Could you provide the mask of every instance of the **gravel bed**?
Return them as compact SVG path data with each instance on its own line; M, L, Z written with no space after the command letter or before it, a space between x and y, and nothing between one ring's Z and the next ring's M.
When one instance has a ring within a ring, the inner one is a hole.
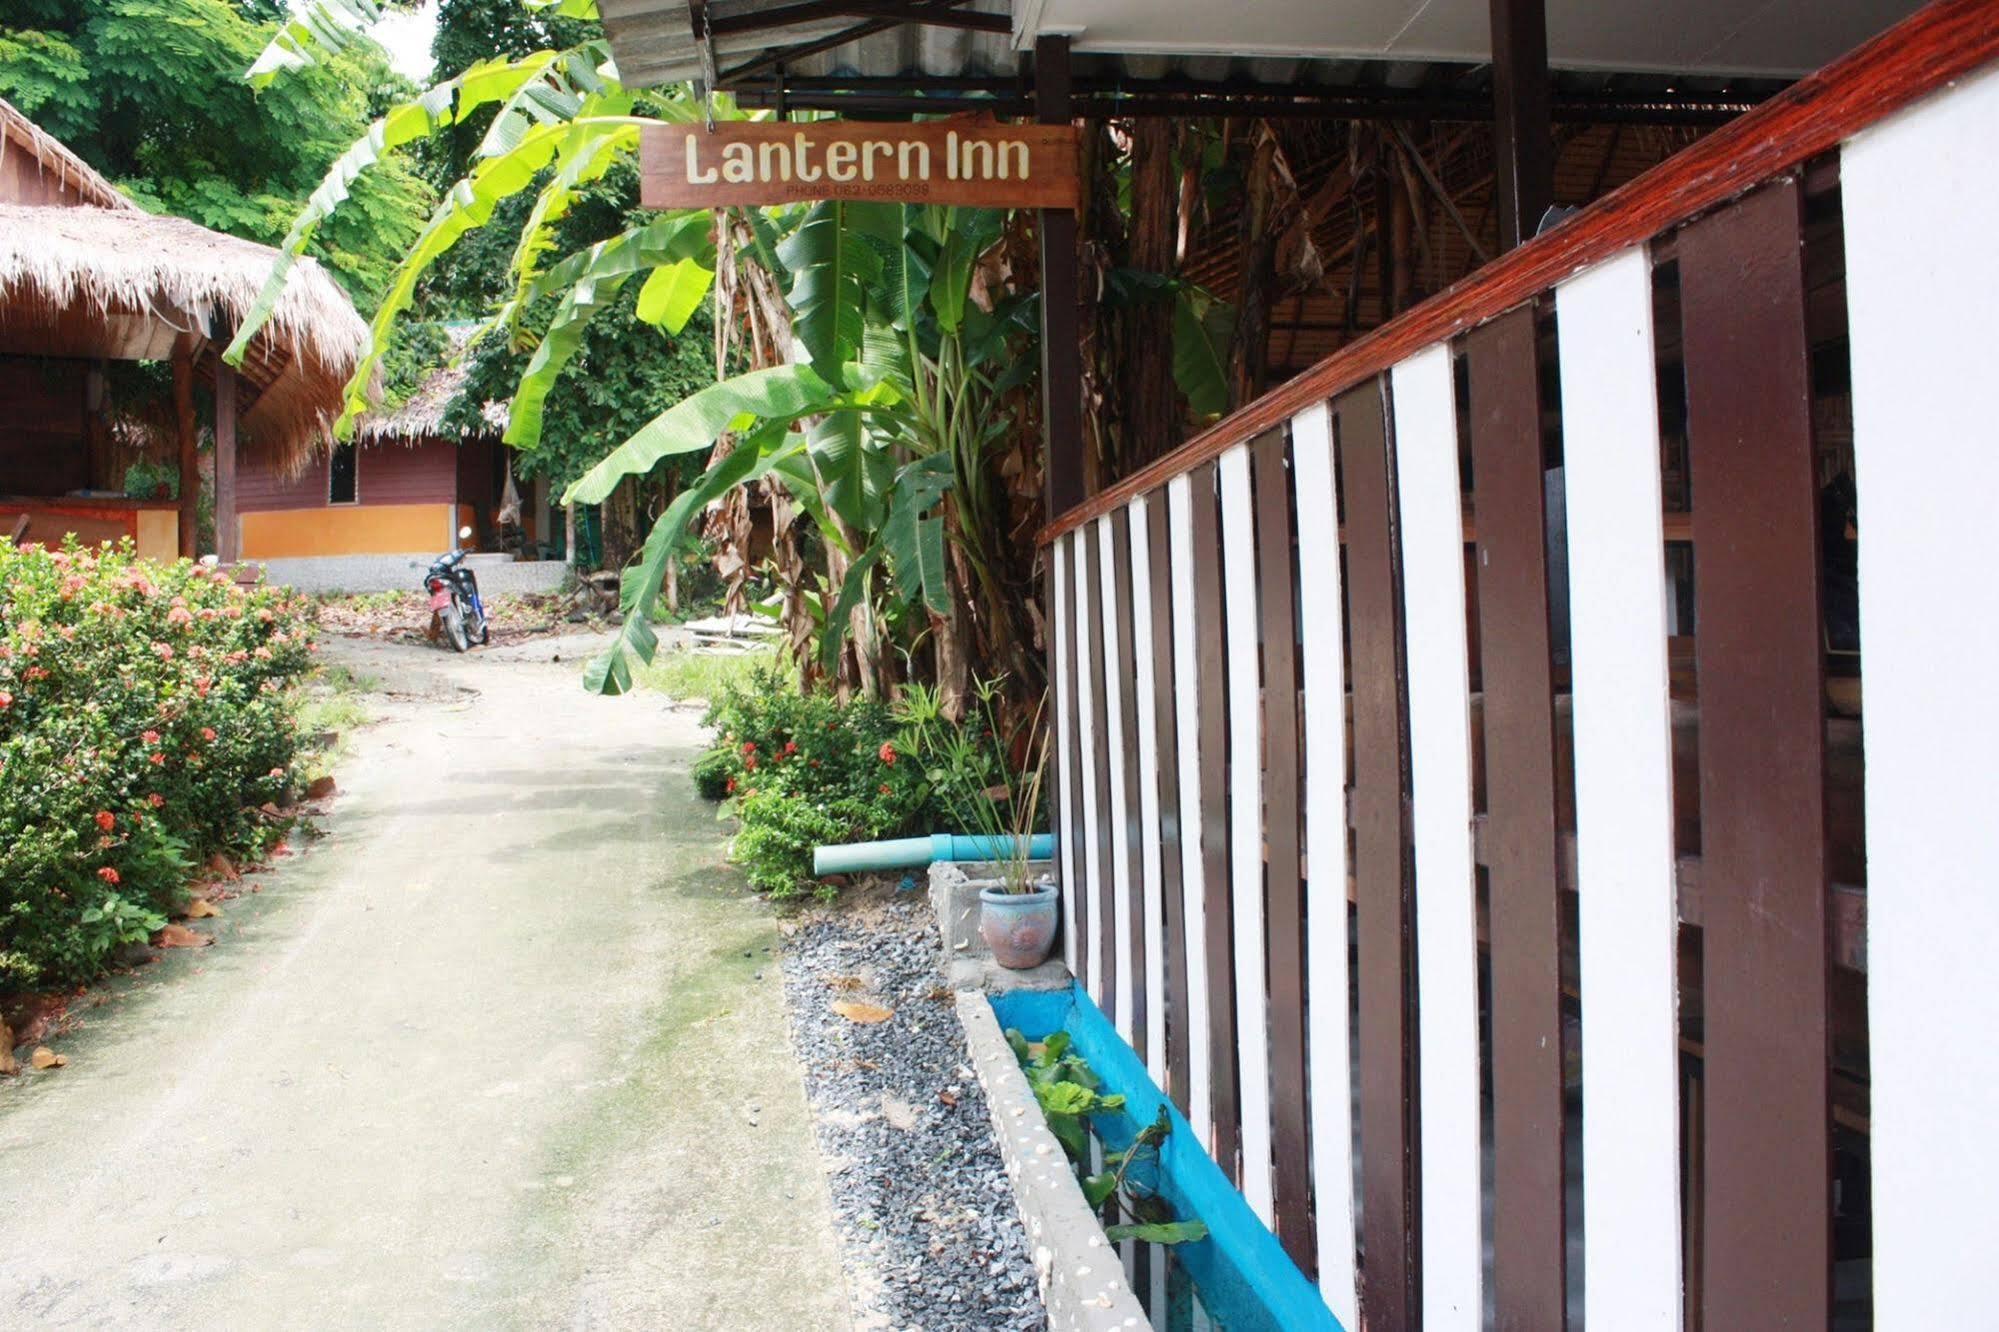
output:
M1040 1332L1046 1325L1023 1230L992 1131L983 1092L967 1061L964 1037L939 970L939 944L929 905L920 895L867 896L857 903L801 918L791 930L781 956L793 1041L803 1066L859 1332Z

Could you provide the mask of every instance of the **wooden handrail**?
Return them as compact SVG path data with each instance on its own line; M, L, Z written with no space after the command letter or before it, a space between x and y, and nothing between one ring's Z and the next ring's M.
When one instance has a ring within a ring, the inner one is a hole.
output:
M1999 0L1939 0L1555 226L1246 405L1178 448L1078 505L1039 530L1036 541L1044 545L1266 430L1400 362L1414 352L1498 316L1582 269L1640 243L1799 165L1952 81L1999 58Z

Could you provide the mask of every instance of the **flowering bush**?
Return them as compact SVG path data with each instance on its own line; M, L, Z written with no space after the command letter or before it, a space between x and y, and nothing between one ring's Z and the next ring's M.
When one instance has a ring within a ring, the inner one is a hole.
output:
M781 672L768 668L753 673L746 684L728 686L710 709L706 721L718 731L718 743L693 768L697 788L706 798L732 801L741 823L733 853L755 887L776 897L792 896L810 878L812 847L936 831L980 832L986 824L973 816L980 802L990 805L1010 762L992 732L990 708L960 724L943 718L935 692L911 685L894 705L838 698L825 692L800 692Z
M883 761L896 725L888 707L863 701L843 703L827 692L802 693L774 667L754 671L745 683L729 685L711 706L706 722L718 732L718 744L695 766L696 787L708 798L731 801L741 821L733 853L756 888L779 898L795 894L810 877L811 850L814 845L892 836L914 829L927 811L927 788L912 765Z
M256 853L276 832L256 811L290 787L299 744L287 686L308 668L314 629L306 603L277 588L239 588L229 576L182 561L169 567L137 559L130 550L71 546L58 550L0 548L0 988L76 981L96 972L111 949L155 930L181 894L193 864L213 851Z

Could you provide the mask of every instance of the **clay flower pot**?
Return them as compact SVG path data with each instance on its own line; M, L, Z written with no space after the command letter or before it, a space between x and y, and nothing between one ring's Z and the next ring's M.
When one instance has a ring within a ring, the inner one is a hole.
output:
M981 888L980 936L1001 966L1013 969L1028 969L1039 965L1050 953L1059 919L1057 888L1053 883L1036 885L1025 893L1010 893L997 885Z

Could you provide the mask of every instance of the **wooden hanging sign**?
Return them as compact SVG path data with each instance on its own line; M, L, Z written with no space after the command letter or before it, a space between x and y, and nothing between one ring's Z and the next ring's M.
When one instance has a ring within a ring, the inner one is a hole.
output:
M979 119L892 123L828 120L812 122L727 122L716 125L644 126L641 143L641 201L648 208L675 208L767 204L837 198L994 207L1074 209L1080 197L1077 140L1073 125L1005 125Z

